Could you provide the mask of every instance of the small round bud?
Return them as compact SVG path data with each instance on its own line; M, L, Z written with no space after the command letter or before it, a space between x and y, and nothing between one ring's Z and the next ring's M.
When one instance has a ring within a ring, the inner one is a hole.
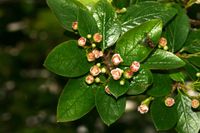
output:
M163 48L166 52L168 50L168 46L166 46Z
M102 40L102 35L99 33L95 33L93 36L93 40L98 43L100 43Z
M167 39L163 37L161 37L159 41L159 46L165 47L166 45L167 47Z
M88 34L87 37L89 39L93 36L90 34Z
M94 66L90 68L90 71L91 75L96 76L100 74L101 70L97 65L94 65Z
M140 104L142 105L138 106L138 111L142 114L144 114L148 112L149 111L149 107L145 104Z
M132 78L133 74L133 73L130 69L126 69L123 74L124 78L128 79Z
M111 94L110 91L109 87L107 86L105 86L105 92L110 95Z
M95 48L96 46L96 44L94 43L92 43L92 48Z
M85 82L88 84L92 84L94 81L94 77L92 75L88 75L87 77L86 75Z
M101 81L99 77L96 77L95 80L96 83L100 83L100 81Z
M87 59L90 63L91 62L95 60L95 55L91 52L87 54Z
M122 9L118 9L117 8L116 13L124 13L128 10L124 7Z
M78 22L76 21L72 23L72 29L74 30L78 30Z
M81 36L78 40L78 45L82 47L84 47L86 44L86 38L82 37Z
M113 65L117 66L118 65L122 62L123 62L123 60L120 55L121 54L114 54L112 57L111 62L112 60Z
M199 79L200 75L200 72L196 73L196 75Z
M167 97L165 100L165 104L167 107L171 107L175 104L175 100L171 97Z
M124 85L125 84L125 80L120 80L120 85Z
M101 67L101 72L104 73L108 72L107 71L105 67L103 67L102 69Z
M130 70L133 72L137 72L138 71L140 67L140 63L136 61L132 62L132 63L130 67Z
M101 66L101 63L99 63L95 64L99 67Z
M119 68L117 68L112 70L111 69L111 74L114 80L119 80L121 77L123 72L124 71Z
M199 100L195 99L193 99L192 102L192 108L196 109L197 108L200 106Z

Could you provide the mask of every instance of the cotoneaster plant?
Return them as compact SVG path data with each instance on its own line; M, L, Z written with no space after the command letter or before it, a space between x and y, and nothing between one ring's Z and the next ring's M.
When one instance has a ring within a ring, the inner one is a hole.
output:
M106 125L110 125L120 118L125 111L126 99L131 96L138 96L143 95L146 97L138 106L138 111L142 114L150 112L154 124L157 130L166 130L174 128L180 133L198 133L200 128L200 109L199 105L200 95L200 30L191 28L190 21L186 13L186 8L199 1L192 0L185 4L185 8L175 3L164 3L152 1L139 1L135 2L128 0L115 0L111 1L103 0L46 0L49 6L60 22L65 29L76 36L73 40L69 40L58 45L50 52L43 65L49 70L57 74L68 78L69 80L64 88L59 100L57 110L57 121L62 122L73 121L79 119L95 107L97 110L102 120Z

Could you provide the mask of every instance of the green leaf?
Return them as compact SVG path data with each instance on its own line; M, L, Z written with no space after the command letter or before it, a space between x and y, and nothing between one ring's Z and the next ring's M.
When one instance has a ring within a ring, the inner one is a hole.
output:
M111 94L117 98L120 96L122 96L124 94L128 91L128 85L129 87L128 80L127 82L126 80L124 85L120 85L120 81L117 80L117 81L113 79L110 79L109 84L108 82L108 86L110 90Z
M120 18L122 25L122 31L125 32L126 32L131 29L147 21L154 19L158 19L158 18L162 19L163 25L165 25L168 21L174 17L177 12L176 9L173 8L166 4L162 4L157 2L142 2L135 5L133 5L128 8L127 7L127 12L121 16L123 17Z
M100 0L77 0L79 1L84 5L90 7L92 6Z
M181 49L184 43L185 42L190 28L189 19L187 15L185 10L179 6L177 5L175 6L178 11L176 18L172 21L171 22L166 28L166 30L165 35L168 41L168 46L169 48L173 53L176 52Z
M133 61L138 61L140 62L147 58L148 55L152 52L153 48L150 47L145 41L149 35L149 38L153 41L154 45L156 45L158 40L160 37L162 30L162 21L158 19L156 19L154 20L148 21L144 23L139 26L135 27L134 29L130 30L123 35L118 41L116 45L116 52L120 54L124 61L123 64L129 66L132 62Z
M184 61L183 61L178 57L172 53L164 50L158 49L144 62L145 67L149 68L150 69L173 69L183 67L185 65Z
M103 40L101 46L102 49L104 50L109 47L110 47L115 44L115 43L119 37L121 33L121 28L119 23L117 19L117 16L114 9L111 5L111 4L106 1L108 0L101 0L96 4L92 10L93 14L94 17L97 23L98 29L99 27L100 32L103 36Z
M176 73L172 73L169 75L171 79L177 82L184 82L184 81L186 77L184 73L182 72L174 72Z
M55 47L49 54L44 63L44 66L51 71L59 75L69 77L77 77L86 74L89 70L91 66L91 64L87 61L86 54L84 49L78 47L77 41L67 41L69 42L64 42Z
M179 91L179 93L176 100L177 104L178 120L177 126L176 128L179 133L198 133L200 128L200 122L198 117L196 113L192 111L191 106L191 101L188 97L184 95Z
M57 110L57 121L60 122L64 122L76 120L80 118L90 111L95 105L95 91L94 86L90 85L89 87L85 82L85 77L81 77L83 78L74 79L70 79L64 89L59 99Z
M155 98L151 105L150 112L151 110L151 114L153 121L153 122L155 126L158 131L162 130L166 130L170 129L174 127L178 119L177 118L177 113L175 104L173 107L168 107L166 106L164 100L166 99L163 97L158 97L160 98Z
M124 7L128 7L130 3L130 0L112 0L112 5L119 9L123 8Z
M182 51L185 51L191 53L195 53L200 52L200 29L198 30L192 30L190 31L187 39L185 43L183 49L182 47Z
M79 8L86 10L86 7L76 0L47 0L47 3L50 8L56 16L61 24L64 28L70 31L74 31L72 29L72 23L75 21L77 21L78 11L79 13Z
M197 79L196 74L196 73L200 71L200 69L199 69L188 61L184 59L184 61L186 64L184 67L184 69L191 80L195 81Z
M91 34L92 35L98 32L98 28L95 20L92 15L89 11L84 11L86 10L79 9L78 20L78 30L80 35L86 38L88 34Z
M104 89L102 88L100 88L96 93L96 107L99 114L104 123L108 125L108 126L113 123L120 118L123 113L124 113L125 109L125 105L126 101L125 97L121 97L117 99L105 93Z
M200 68L200 52L199 55L191 56L190 58L186 59L194 65Z
M168 74L155 73L154 75L153 73L153 84L149 90L148 89L147 94L155 97L165 96L165 95L169 94L172 89L172 81L169 76Z
M128 90L127 94L132 95L137 95L142 93L152 84L153 80L152 74L150 70L146 69L141 69L143 70L140 70L138 74L133 76L133 80L131 82L129 88L129 92Z

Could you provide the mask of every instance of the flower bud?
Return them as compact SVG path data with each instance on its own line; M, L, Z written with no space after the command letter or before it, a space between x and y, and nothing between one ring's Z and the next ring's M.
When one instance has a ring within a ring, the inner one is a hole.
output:
M124 85L125 84L125 80L120 80L120 85Z
M130 69L126 69L123 74L124 78L128 79L132 78L133 74L133 73Z
M94 81L94 77L91 75L89 75L85 78L85 82L88 84L92 84Z
M93 40L98 43L100 43L102 40L102 35L99 33L95 33L93 36Z
M96 77L95 80L96 83L100 83L100 81L101 81L99 77Z
M149 111L149 107L145 104L140 104L142 105L138 106L138 111L142 114L144 114L148 112Z
M102 71L101 70L97 65L94 65L94 66L90 68L90 71L91 75L95 76L100 75L98 74Z
M195 99L193 99L192 102L192 108L196 109L197 108L200 106L199 100Z
M82 47L85 46L86 42L86 38L82 37L81 36L78 40L78 45Z
M91 62L95 60L95 55L91 52L87 54L87 59L90 63Z
M163 48L166 52L168 50L168 46L166 46Z
M165 100L165 104L167 107L171 107L175 104L175 100L171 97L167 97Z
M111 74L114 80L119 80L120 79L123 72L124 71L119 68L117 68L112 70L111 69Z
M110 95L111 94L110 91L109 87L107 86L105 86L105 92Z
M92 43L92 48L95 48L96 46L96 44L94 43Z
M159 45L163 47L163 49L166 45L167 47L167 39L163 37L161 37L159 41Z
M100 56L100 51L96 49L95 48L92 52L95 56L95 57L97 60Z
M72 23L72 28L73 30L77 30L78 28L78 22L76 21Z
M138 71L140 67L140 63L136 61L132 62L132 63L130 67L130 70L133 72L137 72Z
M107 71L105 67L101 68L101 72L103 73L107 73L105 72Z
M93 36L90 34L88 34L87 37L89 39Z
M99 67L101 66L101 63L99 63L95 64Z
M196 77L200 77L200 72L198 72L197 74L196 72Z
M119 65L122 61L123 63L123 60L120 55L121 54L115 54L113 55L111 60L114 65Z

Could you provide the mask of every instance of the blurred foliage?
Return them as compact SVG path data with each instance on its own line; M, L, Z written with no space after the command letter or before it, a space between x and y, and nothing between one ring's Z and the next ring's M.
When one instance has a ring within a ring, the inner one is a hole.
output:
M0 3L0 124L0 133L60 133L64 132L69 133L89 133L87 132L96 133L108 133L112 132L121 133L131 133L135 132L140 133L156 133L154 128L148 115L141 116L136 110L136 105L132 102L133 109L127 113L116 123L108 127L103 124L100 119L95 110L94 110L80 120L68 123L57 123L55 117L58 98L61 90L64 86L67 79L58 77L54 74L47 71L43 66L44 59L57 42L62 42L68 39L65 34L71 34L64 31L57 21L55 17L47 6L45 0L2 0ZM191 13L191 16L196 16Z

